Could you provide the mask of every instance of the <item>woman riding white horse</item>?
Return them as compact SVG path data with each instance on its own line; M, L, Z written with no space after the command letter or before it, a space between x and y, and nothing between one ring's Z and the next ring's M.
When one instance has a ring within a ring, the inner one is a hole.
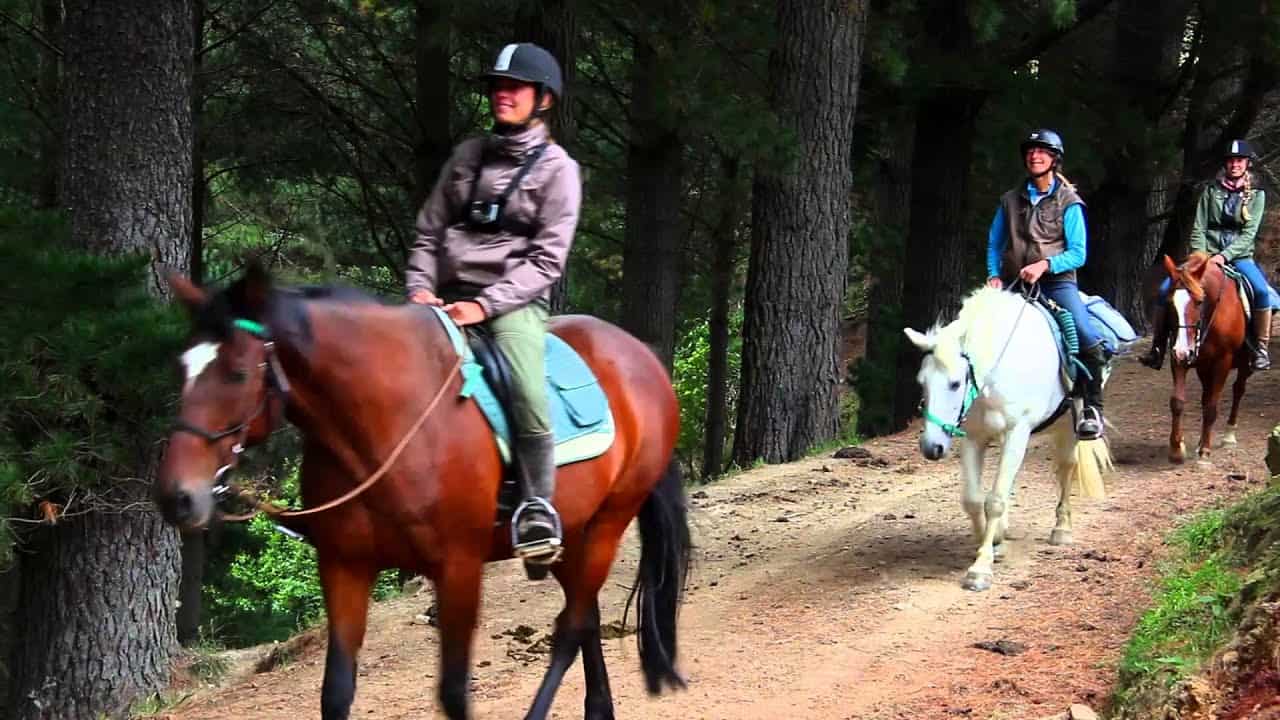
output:
M905 333L925 354L918 377L923 390L924 425L919 444L923 456L934 461L945 457L953 438L959 438L963 487L962 504L971 521L979 551L962 584L967 589L979 591L991 588L994 561L1000 556L1008 527L1010 494L1033 431L1048 423L1054 435L1054 461L1060 489L1056 523L1049 539L1055 546L1072 542L1070 495L1074 484L1089 498L1105 495L1101 475L1111 464L1105 440L1078 440L1070 419L1055 421L1066 413L1069 396L1050 320L1019 294L984 286L966 299L956 321L921 333L906 327ZM995 484L985 493L981 476L987 444L997 438L1001 440L1001 455Z

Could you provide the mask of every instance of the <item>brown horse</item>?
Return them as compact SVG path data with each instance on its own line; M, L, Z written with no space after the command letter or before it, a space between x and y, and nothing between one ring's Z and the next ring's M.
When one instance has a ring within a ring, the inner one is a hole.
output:
M1172 424L1169 442L1169 460L1175 463L1184 463L1185 455L1181 421L1185 403L1187 370L1194 366L1202 386L1202 424L1198 453L1200 459L1207 460L1211 454L1213 426L1218 416L1217 406L1231 369L1237 369L1231 409L1223 442L1224 447L1235 445L1238 410L1252 369L1246 342L1246 319L1236 283L1202 251L1191 255L1180 268L1166 255L1163 263L1172 283L1165 312L1170 321L1165 326L1175 330L1171 365L1173 390L1170 400Z
M340 288L274 289L266 273L255 266L222 293L210 294L177 275L169 279L175 294L193 314L193 342L182 358L185 374L179 417L156 480L154 496L167 521L185 530L204 527L215 510L214 491L243 448L262 441L287 417L304 437L301 477L303 505L321 512L282 519L315 545L328 619L328 646L321 700L323 720L347 719L355 691L357 654L363 642L371 587L379 570L398 567L428 575L436 589L441 650L440 702L450 719L467 718L469 671L485 562L511 558L509 529L494 525L503 467L490 428L475 403L461 399L457 356L439 319L425 306L385 305L357 291ZM545 718L564 674L582 649L586 682L585 718L613 718L613 706L600 640L598 596L628 524L637 517L642 545L636 589L640 659L650 693L684 685L676 667L676 620L691 550L682 483L672 458L679 412L667 371L645 345L613 325L584 315L555 318L551 329L581 354L607 393L616 424L616 441L600 458L560 467L555 502L563 521L564 555L551 569L564 591L566 605L555 621L551 662L527 718Z

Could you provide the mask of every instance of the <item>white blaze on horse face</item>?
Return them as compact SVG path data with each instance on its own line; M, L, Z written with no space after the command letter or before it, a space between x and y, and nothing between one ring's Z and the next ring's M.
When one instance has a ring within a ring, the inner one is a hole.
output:
M1174 349L1174 355L1177 360L1184 360L1189 357L1192 350L1190 342L1190 329L1187 314L1187 310L1191 303L1191 298L1188 290L1180 288L1174 291L1172 300L1174 305L1179 327L1177 331Z
M216 358L220 347L220 343L204 342L194 346L182 354L181 361L186 371L186 381L184 387L183 394L188 393L193 386L196 380L203 372Z

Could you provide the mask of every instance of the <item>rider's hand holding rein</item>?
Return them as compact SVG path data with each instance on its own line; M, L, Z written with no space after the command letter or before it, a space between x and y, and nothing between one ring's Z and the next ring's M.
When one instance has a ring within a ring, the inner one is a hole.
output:
M410 294L408 299L411 303L432 306L443 306L444 302L428 289L416 289Z
M1041 260L1024 266L1019 273L1019 278L1024 282L1028 284L1033 284L1039 281L1042 275L1048 271L1050 266L1048 260Z

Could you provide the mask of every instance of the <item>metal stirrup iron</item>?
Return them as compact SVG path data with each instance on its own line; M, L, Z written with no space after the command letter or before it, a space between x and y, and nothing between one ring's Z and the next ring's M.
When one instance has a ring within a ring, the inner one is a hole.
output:
M540 497L530 497L521 502L511 517L511 539L514 555L527 563L540 564L551 564L558 561L563 552L562 542L563 532L562 522L558 513L549 501ZM539 507L546 512L551 521L554 531L553 536L521 543L519 537L519 520L524 512L534 506Z

